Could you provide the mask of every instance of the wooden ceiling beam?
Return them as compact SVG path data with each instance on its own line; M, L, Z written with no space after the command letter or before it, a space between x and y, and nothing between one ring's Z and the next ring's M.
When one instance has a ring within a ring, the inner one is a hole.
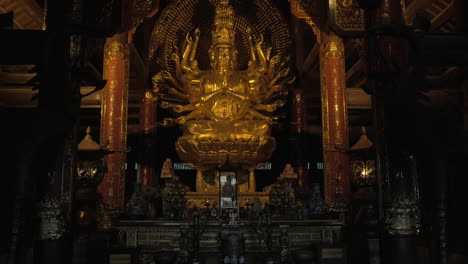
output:
M15 29L27 29L40 30L43 22L43 11L41 7L37 3L35 0L6 0L4 1L0 1L0 11L4 13L11 11L15 12L14 13L14 21Z
M431 31L436 30L439 28L448 21L454 16L455 16L455 12L454 3L452 2L448 5L438 14L431 20Z
M38 74L36 73L27 73L7 72L0 72L0 83L17 84L28 84L32 78L33 78Z
M362 78L362 79L355 83L354 86L357 87L361 87L367 82L367 78Z
M361 56L361 58L359 58L357 62L346 72L346 80L348 80L361 69L364 65L364 60Z
M430 6L432 2L432 0L415 0L406 8L405 13L405 19L407 24L411 24L414 19L416 16L416 14L422 10L423 10Z
M319 57L318 59L319 51L319 46L321 46L317 43L315 43L312 49L309 53L302 67L302 72L304 73L308 72L312 69L313 69L317 68L315 67L318 63Z
M38 100L32 100L33 96L39 92L38 90L33 90L33 86L21 86L7 85L9 86L2 85L0 88L0 107L7 108L32 108L37 107ZM97 91L87 96L82 98L80 108L101 108L101 91ZM140 103L142 97L142 93L138 91L134 91L130 90L128 96L128 107L130 112L132 108L133 109L138 109L140 105L139 101ZM82 86L80 90L80 94L85 94L89 93L96 88L93 86Z
M25 28L38 30L42 29L42 26L44 22L44 12L42 8L38 4L35 0L20 0L21 5L24 10L28 13L31 20L32 21L28 22L25 21L25 25L26 27Z
M12 28L19 29L23 29L22 23L21 25L16 18L13 19L13 23L14 27ZM11 11L11 10L8 9L3 6L0 5L0 12L3 13L7 13Z

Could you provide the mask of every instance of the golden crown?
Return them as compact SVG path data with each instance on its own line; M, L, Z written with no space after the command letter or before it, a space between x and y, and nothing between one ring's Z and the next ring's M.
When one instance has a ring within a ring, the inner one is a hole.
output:
M232 6L230 6L228 0L220 0L218 5L216 5L215 16L214 20L215 28L212 32L212 42L211 47L224 46L234 46L234 12Z

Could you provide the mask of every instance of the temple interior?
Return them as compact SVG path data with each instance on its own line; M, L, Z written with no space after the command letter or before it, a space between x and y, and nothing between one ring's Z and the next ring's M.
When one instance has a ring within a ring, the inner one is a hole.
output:
M467 158L468 96L468 2L460 0L26 0L0 0L0 116L2 124L0 203L0 264L105 264L258 264L415 264L468 264Z

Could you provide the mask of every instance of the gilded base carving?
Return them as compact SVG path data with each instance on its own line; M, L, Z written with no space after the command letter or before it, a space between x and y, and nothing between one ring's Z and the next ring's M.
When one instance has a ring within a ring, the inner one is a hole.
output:
M143 252L172 252L180 250L180 239L183 234L191 230L182 229L191 223L191 221L183 223L156 221L121 221L118 227L120 242L128 248L141 248ZM328 220L310 220L298 222L289 221L288 233L290 250L294 250L308 247L320 244L332 244L341 242L342 223L338 221ZM207 223L205 231L201 236L199 242L200 249L205 251L214 252L218 251L219 240L218 233L225 228L217 223ZM260 242L260 237L252 226L248 224L242 224L238 227L244 233L246 250L250 252L266 252L265 242ZM280 223L272 221L272 243L273 249L280 253L281 245L280 239L281 235L280 228Z
M185 161L194 163L199 165L198 169L204 170L211 169L215 169L221 165L228 165L234 168L242 166L256 166L258 162L268 159L275 148L275 138L268 136L269 129L266 123L258 122L223 122L217 123L204 120L189 122L183 126L184 130L184 135L177 140L176 149L180 158Z

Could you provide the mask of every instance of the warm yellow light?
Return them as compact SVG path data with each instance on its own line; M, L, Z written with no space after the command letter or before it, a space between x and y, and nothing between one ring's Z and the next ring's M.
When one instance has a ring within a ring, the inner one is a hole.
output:
M352 162L352 171L353 179L357 185L372 185L375 179L375 168L374 161L372 160L362 161L364 160L356 160Z
M369 173L368 174L368 170L364 169L361 171L361 175L363 178L367 178Z

